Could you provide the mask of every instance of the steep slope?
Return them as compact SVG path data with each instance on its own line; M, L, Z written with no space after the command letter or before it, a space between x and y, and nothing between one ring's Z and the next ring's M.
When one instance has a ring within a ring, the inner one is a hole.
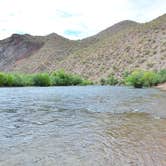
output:
M152 70L158 70L166 68L166 14L150 22L144 24L140 24L132 21L123 21L91 37L82 40L74 41L64 38L56 34L51 34L45 37L25 35L12 35L10 38L0 41L0 70L5 71L18 71L30 73L44 71L48 71L50 72L57 69L63 68L68 71L80 74L94 80L98 81L100 78L105 77L112 73L119 77L126 71L130 71L138 68Z
M4 40L0 41L0 70L8 70L13 69L15 62L16 62L22 59L26 58L30 56L43 46L43 41L29 35L23 35L13 34L11 37Z
M119 77L126 71L131 71L138 68L150 70L158 70L166 68L166 14L146 24L140 24L132 22L127 21L114 25L124 28L116 28L120 31L112 31L112 28L114 29L114 26L98 34L96 37L98 42L93 42L88 46L78 50L69 56L57 65L57 68L63 68L67 70L81 74L90 78L94 80L98 80L102 77L105 77L112 73ZM84 41L86 44L86 39ZM88 41L92 39L88 39Z
M57 65L56 64L63 59L66 58L66 57L77 49L77 45L76 41L72 41L64 38L58 35L53 33L45 37L43 37L44 43L42 47L36 52L30 56L21 60L16 64L12 70L17 71L26 72L30 73L48 71L53 70L55 69L50 69L50 66L53 64Z
M15 34L8 38L4 40L0 41L0 60L1 58L0 66L0 70L7 71L16 71L32 73L34 72L47 71L49 67L50 64L60 60L71 53L74 48L75 41L72 41L62 37L54 33L51 34L47 36L41 36L21 35Z

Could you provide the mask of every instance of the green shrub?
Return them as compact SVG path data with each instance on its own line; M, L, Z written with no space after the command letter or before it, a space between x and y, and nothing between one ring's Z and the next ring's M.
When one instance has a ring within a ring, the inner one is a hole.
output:
M132 72L127 78L126 76L125 83L126 85L130 85L135 87L136 88L142 88L144 83L143 79L144 73L143 71L136 71Z
M82 84L87 85L88 84L88 80L84 80L81 78L80 77L80 76L75 75L71 75L71 85L78 85ZM86 83L86 81L87 81L87 82Z
M57 86L61 86L72 85L73 81L73 78L71 74L64 73L66 72L63 70L59 70L59 71L52 73L51 78L51 84ZM78 81L79 83L79 80Z
M130 72L126 70L126 72L125 70L122 74L123 79L124 79L130 75Z
M165 82L166 80L166 71L163 71L165 70L159 72L159 73L151 71L146 71L139 70L132 72L129 76L125 78L125 84L128 85L134 86L136 88L149 87L157 85L158 83Z
M92 84L92 82L88 80L82 79L80 76L72 74L67 73L63 70L58 70L60 71L53 72L51 75L51 84L55 86L64 86L79 85L87 85Z
M107 78L107 79L102 78L100 81L100 84L103 85L114 85L118 84L119 81L118 80L113 74L110 74Z
M12 77L12 86L18 87L19 86L26 86L24 85L23 76L20 74L13 74Z
M107 84L107 80L103 78L100 80L100 84L102 85L106 85Z
M11 74L7 74L6 77L6 84L3 86L9 86L9 87L13 85L13 76Z
M109 74L107 81L106 81L108 85L114 85L118 84L118 80L119 79L115 78L115 76L111 74L110 76Z
M163 83L166 82L166 69L161 70L159 73L158 71L159 83Z
M36 86L50 86L50 78L48 74L46 73L42 73L40 74L36 74L34 75L32 81L33 79L33 85Z
M13 79L12 75L7 73L8 74L2 73L0 73L0 86L9 86L7 87L12 86L13 80Z
M150 71L145 71L143 75L143 86L148 87L150 87L158 84L158 77L157 73Z
M12 86L16 87L25 86L48 86L53 85L58 86L77 85L88 85L92 84L92 82L88 80L84 79L77 75L67 73L63 70L58 70L60 71L54 72L50 75L47 73L29 74L11 73L0 73L0 86L8 86L6 87Z
M4 86L6 81L6 77L4 73L0 73L0 86Z
M79 84L85 86L88 85L93 85L93 82L89 80L82 80L82 83Z

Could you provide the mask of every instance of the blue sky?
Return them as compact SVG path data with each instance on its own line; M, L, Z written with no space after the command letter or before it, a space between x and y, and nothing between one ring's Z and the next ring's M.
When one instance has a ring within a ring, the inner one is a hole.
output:
M26 33L34 35L46 35L54 32L71 39L80 39L89 36L93 35L106 28L120 21L125 20L132 20L140 22L146 22L151 20L165 13L166 13L166 0L106 0L0 0L0 40L7 37L14 33Z
M80 31L67 29L67 30L64 31L64 35L66 35L70 37L70 36L74 37L72 36L76 37L79 37L80 36L82 32Z

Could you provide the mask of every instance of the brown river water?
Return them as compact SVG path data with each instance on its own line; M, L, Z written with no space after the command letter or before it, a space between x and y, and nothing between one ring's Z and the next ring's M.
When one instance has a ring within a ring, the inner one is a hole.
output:
M157 89L137 89L122 87L100 86L89 86L81 87L54 87L42 88L38 87L20 88L0 88L0 166L166 166L166 91L161 91Z

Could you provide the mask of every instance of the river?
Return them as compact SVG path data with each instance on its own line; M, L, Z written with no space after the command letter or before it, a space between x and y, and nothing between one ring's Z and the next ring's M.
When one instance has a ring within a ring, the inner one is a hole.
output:
M36 87L14 88L0 88L0 166L161 166L166 166L166 92L155 89L137 89L125 87L97 86L77 86L75 87Z

